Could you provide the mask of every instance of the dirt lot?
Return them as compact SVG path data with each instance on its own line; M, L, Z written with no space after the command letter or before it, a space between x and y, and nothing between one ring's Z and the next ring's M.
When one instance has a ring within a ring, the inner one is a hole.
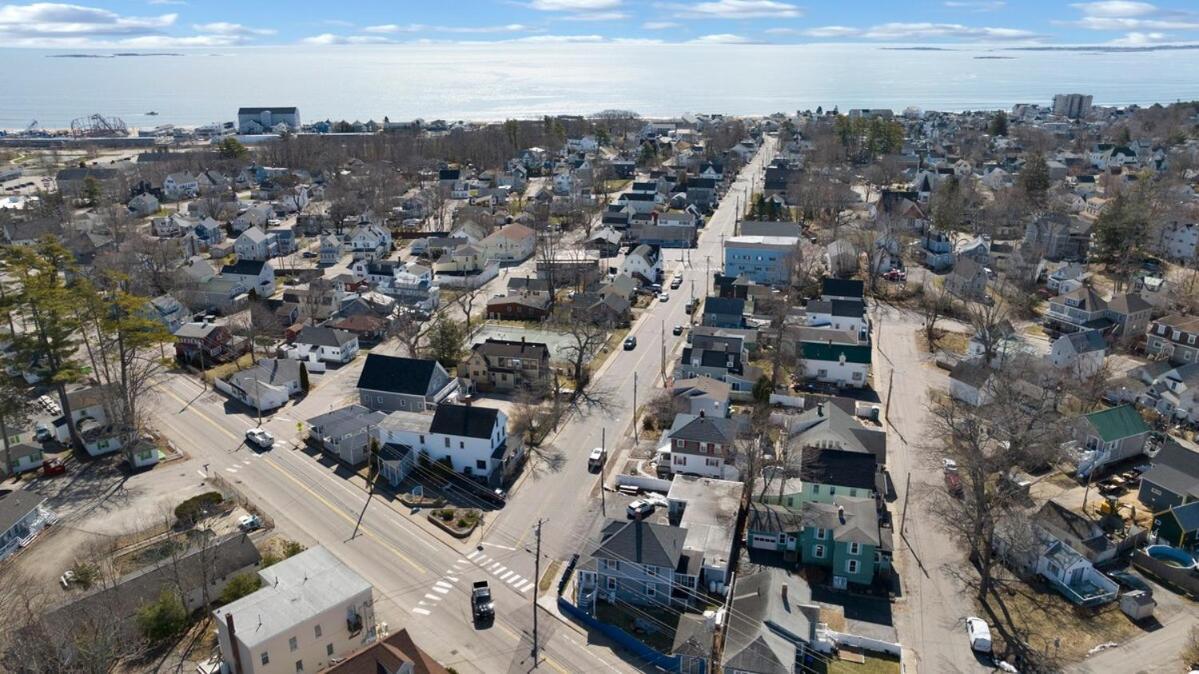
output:
M1051 655L1056 651L1061 662L1068 663L1082 661L1091 649L1100 644L1111 642L1123 642L1141 633L1141 629L1119 610L1118 604L1114 602L1093 612L1080 610L1047 587L1021 585L1019 592L1007 595L1004 599L1016 622L1026 627L1031 635L1031 645L1038 649L1048 648ZM1060 647L1055 648L1054 638L1060 636Z

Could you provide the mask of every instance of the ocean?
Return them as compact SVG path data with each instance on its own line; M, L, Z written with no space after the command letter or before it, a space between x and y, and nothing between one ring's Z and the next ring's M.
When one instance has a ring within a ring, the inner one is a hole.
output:
M162 124L195 125L235 119L238 106L298 106L303 120L408 120L413 118L480 121L537 117L547 114L590 114L606 109L632 110L644 116L662 117L701 112L756 115L816 108L919 108L951 111L1008 108L1015 103L1049 103L1055 93L1091 93L1097 105L1147 104L1199 99L1199 50L1127 52L1087 51L1027 51L990 47L958 46L929 49L898 49L869 45L739 45L529 44L497 43L314 47L302 46L185 50L173 55L118 56L107 58L56 58L69 53L107 54L93 51L0 49L4 73L0 91L0 128L24 128L34 120L46 128L68 127L72 119L97 113L121 118L132 128Z

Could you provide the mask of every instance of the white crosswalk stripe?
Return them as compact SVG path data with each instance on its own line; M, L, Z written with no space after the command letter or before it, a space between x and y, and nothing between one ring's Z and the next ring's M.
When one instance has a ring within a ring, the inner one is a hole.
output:
M443 581L437 581L439 582L435 583L435 587L439 587L450 588L452 587L450 583Z
M443 597L439 595L430 594L426 594L424 598L436 601L440 601Z
M511 576L515 576L515 572L511 571L507 571L507 573L506 573L501 576L500 575L500 580L505 581Z
M491 572L495 574L501 573L508 568L498 563L495 563L491 568Z
M526 592L534 586L534 583L531 581L527 581L523 587L518 588L521 593Z
M450 591L449 587L445 588L434 586L432 591L438 592L442 594L446 594Z
M457 583L459 579L458 577L448 576L447 574L446 579L452 583Z
M523 581L522 577L518 575L514 575L514 576L506 581L509 585L513 585L522 581Z
M431 612L425 609L421 608L414 608L411 612L422 615L430 615Z
M232 473L236 473L238 469L230 467L228 467L224 469L227 470L225 471Z

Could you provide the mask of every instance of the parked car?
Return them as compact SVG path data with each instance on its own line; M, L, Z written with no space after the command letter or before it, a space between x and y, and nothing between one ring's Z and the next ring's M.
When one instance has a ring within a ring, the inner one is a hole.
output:
M262 527L262 523L261 518L256 515L246 515L239 518L238 523L239 529L245 532L254 531Z
M589 469L598 469L602 467L606 458L606 450L600 447L596 447L589 453L588 465Z
M1114 571L1107 573L1109 577L1126 590L1133 591L1142 591L1152 596L1153 593L1152 588L1144 579L1137 575L1128 571Z
M658 300L661 302L666 302L668 301L670 297L668 293L663 292L658 294Z
M899 269L892 269L883 274L883 279L894 282L899 282L906 281L906 271Z
M976 651L989 654L992 650L992 643L990 630L988 625L983 619L971 616L966 618L966 626L971 648Z
M44 476L52 476L63 475L68 471L63 460L59 458L51 458L43 464L42 468Z
M676 325L673 329L672 333L677 336L683 334L684 330L684 325Z
M623 347L625 351L634 350L637 344L637 340L635 336L629 336L624 340Z
M643 517L653 513L656 507L654 503L644 500L638 499L630 503L627 508L627 517L634 518Z
M272 448L275 440L272 434L261 428L253 428L246 431L245 436L247 443L253 444L265 449Z
M681 276L677 276L671 281L670 288L673 290L678 290L681 286L683 279Z

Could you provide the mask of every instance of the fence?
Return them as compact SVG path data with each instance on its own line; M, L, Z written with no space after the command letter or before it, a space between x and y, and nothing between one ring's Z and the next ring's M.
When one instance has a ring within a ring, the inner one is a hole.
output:
M1193 597L1199 597L1199 576L1189 570L1176 567L1151 557L1142 550L1135 550L1132 557L1132 565L1137 568L1189 594Z
M828 639L834 642L840 647L851 647L863 650L897 657L901 657L902 646L899 644L857 635L843 633L827 630L823 635Z
M640 475L629 475L621 474L616 476L616 483L617 487L626 486L633 486L643 490L651 491L668 492L672 484L670 480L666 480Z
M499 272L499 268L498 263L490 262L478 274L461 276L446 274L440 274L436 276L438 285L445 287L473 289L481 286L496 277Z
M587 628L596 630L623 648L629 651L651 668L656 667L668 672L681 672L681 656L668 656L648 646L620 628L616 626L600 622L562 597L558 597L558 607L561 612L584 624Z
M786 407L803 409L805 402L804 396L791 396L780 394L771 393L769 401L771 405L776 404Z

